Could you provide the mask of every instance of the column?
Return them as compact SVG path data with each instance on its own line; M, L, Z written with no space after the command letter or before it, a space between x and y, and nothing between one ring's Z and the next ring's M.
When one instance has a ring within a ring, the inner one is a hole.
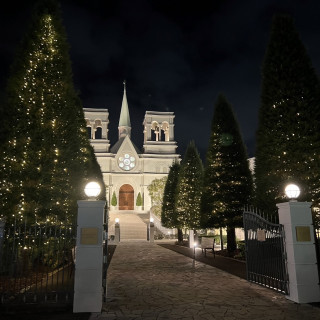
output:
M78 201L77 234L75 264L75 276L73 312L101 312L103 295L102 279L103 265L103 230L105 201L89 201Z
M287 257L287 265L289 277L289 294L286 298L298 303L305 303L320 302L320 292L316 253L315 248L315 244L313 224L311 210L311 203L307 202L301 202L291 201L285 203L277 204L279 217L279 223L284 224L285 236L285 241Z

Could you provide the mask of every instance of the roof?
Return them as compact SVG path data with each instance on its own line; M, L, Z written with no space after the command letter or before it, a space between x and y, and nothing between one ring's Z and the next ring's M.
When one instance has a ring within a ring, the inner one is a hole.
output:
M124 137L120 138L110 149L110 152L114 154L116 154L119 150L123 142L126 137ZM137 154L141 154L141 152L137 146L133 143L131 139L130 140L130 141L132 144L134 148L137 153Z

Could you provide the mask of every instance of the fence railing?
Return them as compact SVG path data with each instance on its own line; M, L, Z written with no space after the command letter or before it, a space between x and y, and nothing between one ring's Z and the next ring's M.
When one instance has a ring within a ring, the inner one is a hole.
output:
M9 223L2 222L0 226L0 305L13 305L25 303L53 303L72 304L73 298L74 276L74 259L75 237L76 230L75 225L67 225L59 221L28 224L28 220L22 222L17 220Z
M162 226L161 221L157 215L155 215L151 210L150 213L150 218L153 218L154 220L154 226L165 236L170 238L174 237L177 233L177 230L174 228L170 229Z
M315 233L315 243L316 253L317 261L318 271L319 285L320 283L320 228L316 228L314 229Z

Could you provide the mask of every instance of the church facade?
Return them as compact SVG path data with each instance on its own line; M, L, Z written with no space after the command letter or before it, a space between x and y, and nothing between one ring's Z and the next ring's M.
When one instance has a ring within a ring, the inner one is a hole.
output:
M175 116L173 112L168 112L146 111L143 121L142 126L144 140L143 143L143 150L139 150L131 140L131 125L129 109L126 92L126 88L124 85L124 90L121 108L118 130L118 140L112 144L108 138L109 114L108 109L100 109L84 108L84 112L88 134L103 175L104 182L106 186L106 198L111 211L119 211L138 210L137 205L137 198L140 192L142 199L142 211L149 211L152 205L151 199L147 188L154 179L159 179L168 175L169 169L173 162L181 159L176 152L177 144L174 138L174 120ZM113 194L115 194L117 199L117 206L110 206Z

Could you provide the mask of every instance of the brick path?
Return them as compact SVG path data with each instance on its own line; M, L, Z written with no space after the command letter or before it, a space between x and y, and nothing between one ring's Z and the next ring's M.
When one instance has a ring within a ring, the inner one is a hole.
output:
M114 320L125 320L143 319L147 320L178 319L192 320L221 319L227 320L240 319L247 319L276 320L280 319L301 320L307 320L320 319L320 308L314 307L308 304L296 304L290 301L286 300L284 296L273 291L250 283L240 278L157 245L144 242L125 243L125 242L118 245L108 270L107 301L101 314L92 314L89 320Z

